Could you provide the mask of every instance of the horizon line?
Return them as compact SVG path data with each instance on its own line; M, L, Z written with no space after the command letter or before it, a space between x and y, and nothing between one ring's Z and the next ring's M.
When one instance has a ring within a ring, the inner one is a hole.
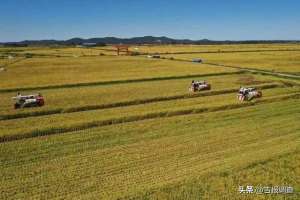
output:
M230 41L234 42L253 41L292 41L299 42L300 40L300 39L244 39L240 40L232 39L226 39L220 40L203 38L201 39L196 39L182 38L178 38L166 36L157 36L149 35L145 35L143 36L137 36L125 37L119 36L121 37L115 36L109 36L89 37L71 37L68 39L53 39L55 38L47 39L49 38L41 39L26 39L14 41L0 41L0 43L19 43L29 41L67 41L73 39L80 39L84 40L97 39L113 38L120 39L124 39L124 40L128 39L141 38L145 37L164 38L162 37L174 40L182 40L199 41L203 41L208 40L206 41L223 42Z

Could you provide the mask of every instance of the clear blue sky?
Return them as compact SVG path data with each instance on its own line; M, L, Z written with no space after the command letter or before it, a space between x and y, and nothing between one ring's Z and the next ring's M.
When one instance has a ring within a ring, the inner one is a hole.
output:
M300 0L0 0L0 41L18 41L28 39L68 39L74 37L81 37L85 38L111 36L122 37L129 37L150 35L157 36L166 36L176 38L202 39L204 38L216 40L279 39L300 39Z

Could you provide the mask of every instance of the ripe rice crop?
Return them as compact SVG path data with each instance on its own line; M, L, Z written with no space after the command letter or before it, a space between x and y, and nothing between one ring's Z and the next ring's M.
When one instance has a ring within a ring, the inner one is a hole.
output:
M232 66L257 69L278 72L282 72L296 74L300 74L300 51L290 52L286 51L266 52L258 52L236 53L226 53L208 54L202 53L204 54L193 54L171 55L166 56L168 57L172 57L180 59L192 60L194 58L201 58L205 61L203 62L220 64Z
M264 76L244 74L236 74L238 75L215 76L200 77L159 81L146 82L122 84L116 84L99 86L66 88L44 90L40 90L20 92L24 94L36 93L38 92L42 93L46 100L46 107L20 110L14 110L12 97L16 95L16 92L6 93L0 93L0 97L2 102L0 105L0 115L10 114L25 113L37 111L44 111L56 109L67 109L73 107L78 107L88 105L92 105L107 104L117 102L128 101L138 99L152 98L164 96L184 95L189 93L188 88L193 79L206 80L212 84L212 90L222 90L228 88L232 89L237 88L237 89L242 85L255 85L265 83L270 83L274 81L274 79L265 77Z
M83 129L95 126L107 125L111 123L119 123L123 121L133 121L148 118L156 117L168 115L184 114L185 112L190 113L194 110L205 111L218 107L226 109L226 105L233 107L242 103L237 100L235 93L220 95L187 99L183 99L160 102L130 106L82 112L60 114L56 114L49 116L32 117L20 119L0 121L0 135L1 141L10 140L5 138L19 138L31 136L33 137L37 135L45 135L53 133L61 133L76 129L76 127L83 127L77 129ZM265 99L287 94L295 94L299 93L299 88L293 88L289 89L285 88L277 88L275 89L264 90L263 95ZM133 120L130 119L134 116Z
M296 75L299 71L299 44L250 44L248 45L181 45L131 46L130 50L140 52L140 56L114 56L115 52L113 46L87 48L63 47L36 47L0 48L0 64L9 60L6 70L0 74L0 199L171 199L297 199L300 188L299 182L300 106L300 79L283 76L278 76L277 72L292 73ZM293 186L295 193L287 195L239 195L238 186L259 185L265 186L284 185ZM11 98L18 92L25 94L43 93L46 104L42 107L13 109L14 102ZM262 97L248 102L237 101L237 93L240 86L255 87L262 91ZM212 85L211 90L192 93L188 91L192 80L205 80ZM216 63L220 65L194 63L190 62L194 58L201 58L208 63ZM230 65L261 70L259 72L221 66ZM146 53L161 53L161 59L147 58ZM262 75L262 70L275 72ZM13 55L14 59L7 59L9 55Z
M167 45L151 46L153 45L147 46L142 46L138 47L139 51L139 52L150 53L163 53L161 54L170 53L181 53L202 52L209 52L230 51L260 51L267 50L265 51L284 50L300 50L300 48L299 44L241 44L237 45Z
M139 197L148 194L160 195L152 192L158 188L171 187L185 182L190 187L188 180L193 180L196 176L200 179L207 177L211 174L233 171L261 162L263 166L269 167L262 162L285 154L295 152L299 145L299 123L294 123L300 112L299 100L288 100L279 102L259 105L252 107L220 112L176 117L172 118L148 120L144 122L132 123L86 130L72 133L44 138L37 138L0 144L0 166L2 178L0 179L1 199L32 198L57 198L72 199L76 198L85 199L95 198L108 199ZM264 169L252 167L257 181L265 175L257 176L265 173ZM274 184L279 183L270 177L268 184ZM171 189L169 194L173 195L181 190ZM290 167L291 173L295 173L298 168ZM299 166L299 160L295 159L295 166ZM253 177L245 174L249 181ZM212 186L219 184L212 180ZM293 182L295 187L299 186L297 182ZM225 181L233 180L229 176ZM194 195L192 193L186 197Z
M166 60L155 60L139 57L129 57L125 56L117 57L105 57L90 57L68 58L30 58L9 66L8 71L0 74L1 81L0 86L2 88L12 88L29 87L67 84L78 83L86 83L100 81L125 80L139 78L147 78L173 76L199 74L216 73L233 71L237 70L229 70L225 68L216 68L204 65L195 67L192 63L176 63ZM17 77L12 80L11 77Z

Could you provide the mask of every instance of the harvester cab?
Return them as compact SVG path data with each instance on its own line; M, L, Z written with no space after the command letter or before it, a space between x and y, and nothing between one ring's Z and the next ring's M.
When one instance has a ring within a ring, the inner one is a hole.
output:
M22 95L19 93L16 95L18 96L11 98L15 100L14 108L16 109L30 107L39 107L44 105L44 100L43 96L39 93L40 94L26 95Z
M194 92L205 90L209 90L211 89L211 85L209 84L205 81L195 81L193 80L190 87L189 86L189 91Z
M257 90L256 88L250 88L252 87L248 88L242 87L239 90L239 91L237 95L238 100L243 101L249 101L255 98L258 98L262 97L262 92Z

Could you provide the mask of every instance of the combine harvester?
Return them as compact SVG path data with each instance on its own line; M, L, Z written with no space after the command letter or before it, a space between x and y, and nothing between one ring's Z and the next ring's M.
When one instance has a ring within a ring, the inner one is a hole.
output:
M16 102L15 101L14 108L16 109L30 107L40 107L44 105L45 104L43 96L40 94L27 95L23 96L19 93L18 94L15 98L14 96L13 98Z
M262 96L262 92L257 90L256 88L247 88L241 87L237 95L238 100L243 101L250 101L255 98L261 98Z
M209 90L211 89L211 85L209 84L205 81L195 81L193 80L190 87L189 86L189 91L191 92L195 92L205 90Z

